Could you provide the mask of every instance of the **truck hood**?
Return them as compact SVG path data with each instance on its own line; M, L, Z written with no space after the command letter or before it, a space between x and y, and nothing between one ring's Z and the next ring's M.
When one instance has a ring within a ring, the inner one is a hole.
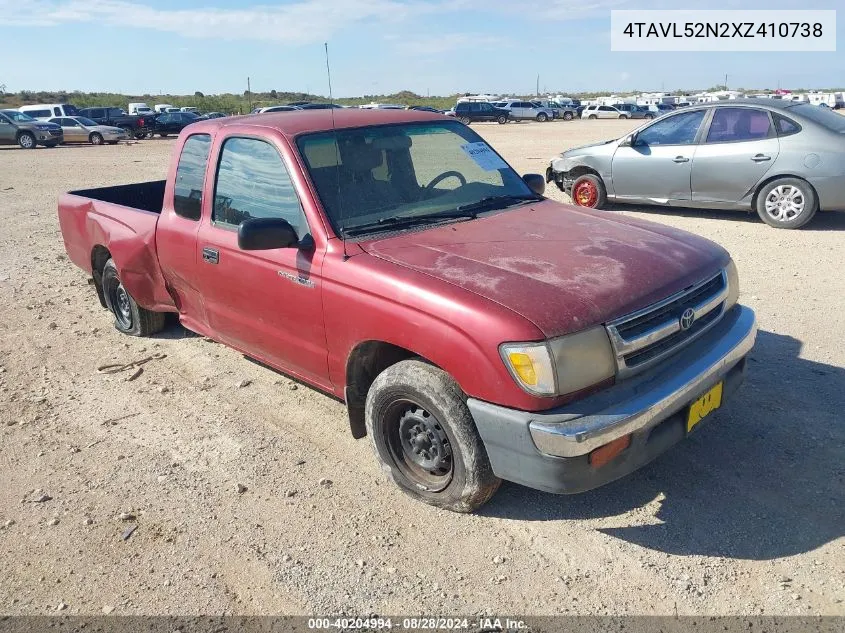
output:
M726 251L709 240L662 225L549 201L504 211L475 220L450 224L361 243L367 253L470 291L502 305L530 320L548 337L570 333L623 316L662 299L713 274L730 260Z

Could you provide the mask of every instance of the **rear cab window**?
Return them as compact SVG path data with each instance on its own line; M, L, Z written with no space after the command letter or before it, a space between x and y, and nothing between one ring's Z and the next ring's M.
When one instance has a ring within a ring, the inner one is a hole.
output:
M174 210L176 214L184 218L196 221L201 218L202 198L205 172L212 138L207 134L196 134L189 137L184 144L177 167L176 177L174 189Z

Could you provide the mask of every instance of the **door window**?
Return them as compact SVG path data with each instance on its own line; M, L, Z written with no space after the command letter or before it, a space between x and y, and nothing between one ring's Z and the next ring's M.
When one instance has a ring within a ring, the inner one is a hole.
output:
M212 218L214 223L233 228L250 218L282 218L289 222L300 238L308 233L308 227L296 192L280 155L272 145L256 139L233 137L224 142L218 167Z
M786 136L798 133L801 129L800 125L794 121L777 113L773 113L774 123L778 136Z
M202 196L205 170L211 143L211 135L203 134L197 134L189 137L184 144L177 167L176 178L174 190L174 209L177 215L192 220L199 220L201 215Z
M714 113L707 137L707 143L736 142L764 139L774 135L767 111L748 108L718 107Z
M696 136L705 114L705 110L699 110L666 117L637 134L635 145L686 145L695 143Z

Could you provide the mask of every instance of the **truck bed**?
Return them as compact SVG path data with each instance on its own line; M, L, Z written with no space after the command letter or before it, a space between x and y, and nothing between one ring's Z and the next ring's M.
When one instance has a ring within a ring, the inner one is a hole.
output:
M162 210L166 180L139 183L74 191L69 194L86 198L160 214Z
M167 291L156 254L156 228L163 207L165 184L163 180L74 191L60 196L58 208L59 221L68 256L76 265L96 277L95 264L104 265L105 259L112 258L118 269L121 281L128 291L143 308L159 311L169 311L175 309L172 298Z

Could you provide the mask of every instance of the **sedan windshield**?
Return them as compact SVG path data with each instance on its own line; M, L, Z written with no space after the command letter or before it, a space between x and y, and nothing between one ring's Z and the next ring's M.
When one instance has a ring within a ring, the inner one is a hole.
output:
M827 108L821 108L807 103L789 108L788 112L805 117L821 125L830 130L840 133L845 133L845 118L837 113Z
M36 120L29 116L24 113L13 110L2 110L3 114L13 121L18 122L32 122Z
M457 122L421 123L349 129L305 135L298 139L298 146L321 201L336 232L352 235L388 227L400 227L473 217L482 212L514 206L539 198L498 154L470 128Z

